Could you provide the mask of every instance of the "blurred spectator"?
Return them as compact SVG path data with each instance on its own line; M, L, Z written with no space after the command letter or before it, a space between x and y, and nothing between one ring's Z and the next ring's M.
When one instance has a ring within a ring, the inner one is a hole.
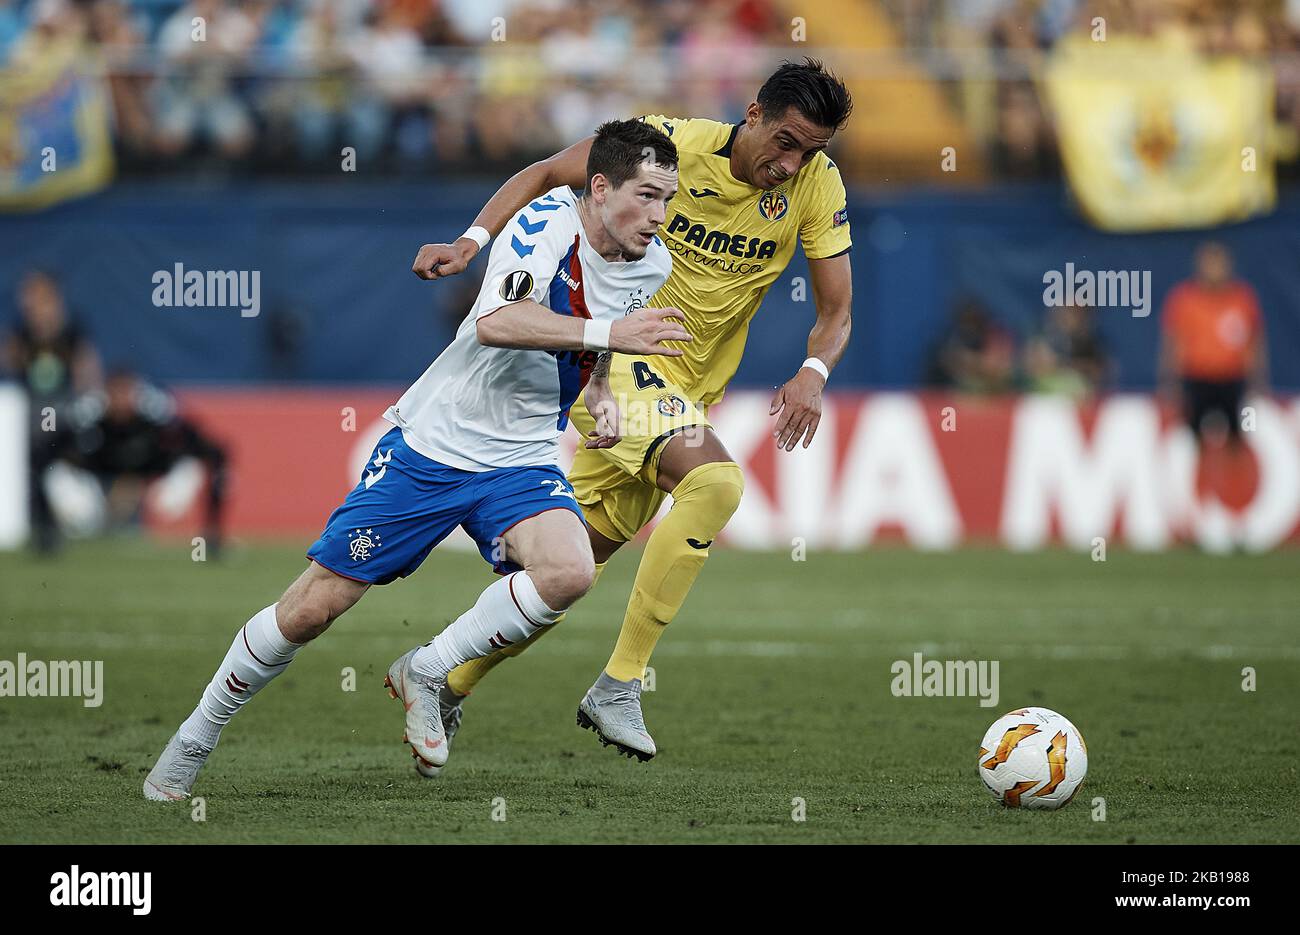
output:
M1016 177L1039 177L1057 172L1055 135L1043 112L1033 87L1027 83L1006 82L999 86L998 134L994 154L994 163L1004 175Z
M4 344L5 366L24 385L29 403L30 520L34 545L40 552L52 551L58 544L57 529L45 491L44 480L47 468L54 462L67 439L68 406L77 394L95 389L101 380L98 355L80 328L69 319L61 290L55 278L42 270L27 273L19 283L16 298L21 317Z
M329 3L318 3L299 24L290 41L291 58L306 76L297 86L291 107L300 152L309 159L318 160L338 152L338 144L354 147L360 159L368 159L379 154L386 125L386 115L379 97L355 80L361 69L342 27L338 7Z
M31 28L15 42L10 51L8 66L19 71L28 71L40 68L56 68L74 62L84 54L86 42L86 21L79 8L67 0L37 0L29 8Z
M249 107L237 92L235 78L248 70L250 54L258 38L255 22L227 0L192 0L169 17L158 37L159 50L169 72L159 86L159 146L162 156L176 156L200 140L213 146L226 159L246 156L254 141L254 126Z
M1094 395L1108 382L1110 367L1108 358L1095 325L1091 308L1077 305L1065 305L1048 308L1042 331L1027 342L1024 357L1024 373L1030 390L1034 392L1062 394L1081 399Z
M110 373L104 390L81 397L72 409L74 440L62 453L77 466L93 474L102 487L107 504L110 529L138 522L148 483L170 473L184 458L196 458L207 470L204 534L209 555L215 557L222 545L221 522L225 504L227 454L224 447L204 434L194 423L179 416L172 397L125 369Z
M0 0L0 67L6 63L10 48L23 31L24 27L22 18L17 8L19 0Z
M928 382L933 385L971 393L999 393L1013 390L1015 346L1012 335L994 321L976 301L967 300L961 306L954 320L952 331L942 342L933 354Z
M1161 385L1168 398L1179 402L1190 427L1200 440L1211 418L1221 424L1219 429L1235 447L1240 441L1243 396L1267 390L1267 350L1261 315L1254 288L1233 276L1232 256L1222 244L1212 241L1202 244L1195 254L1195 277L1176 285L1166 300L1162 314L1162 341L1159 364Z
M155 135L152 110L149 98L151 80L136 68L136 58L146 37L133 19L124 0L97 0L89 9L89 35L102 54L107 71L116 135L121 145L133 156L142 156L150 151Z
M411 26L402 6L391 2L380 5L372 15L372 21L351 43L352 55L359 67L363 94L377 96L388 110L389 132L401 162L416 165L427 156L432 148L431 112L424 68L424 53L419 34Z

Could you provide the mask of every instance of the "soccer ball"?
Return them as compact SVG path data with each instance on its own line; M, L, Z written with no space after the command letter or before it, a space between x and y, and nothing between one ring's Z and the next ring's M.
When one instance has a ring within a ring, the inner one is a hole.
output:
M1055 810L1069 803L1082 783L1087 772L1087 749L1082 736L1072 723L1062 715L1043 707L1028 707L1015 710L999 718L984 735L979 751L978 770L981 780L997 800L1006 807Z

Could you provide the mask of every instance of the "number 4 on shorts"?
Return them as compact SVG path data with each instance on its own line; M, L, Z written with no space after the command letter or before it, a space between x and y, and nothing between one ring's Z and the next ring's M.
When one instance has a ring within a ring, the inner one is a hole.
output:
M637 389L647 389L652 387L658 389L666 389L666 384L659 376L654 373L644 361L636 361L631 365Z

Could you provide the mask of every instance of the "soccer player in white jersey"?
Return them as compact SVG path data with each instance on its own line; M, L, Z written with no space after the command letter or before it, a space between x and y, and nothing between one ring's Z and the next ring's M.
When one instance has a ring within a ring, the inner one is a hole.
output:
M143 785L146 798L162 801L185 799L230 717L289 664L297 652L360 599L369 587L410 575L455 526L462 525L502 577L487 587L474 605L427 644L409 651L390 665L386 684L405 707L406 737L421 776L436 775L448 758L449 730L442 721L447 674L456 666L516 642L557 621L593 584L594 563L580 508L557 462L558 441L580 389L596 425L584 444L598 448L617 444L619 416L607 379L610 352L680 356L663 342L689 340L676 310L642 307L671 273L671 255L656 234L677 186L677 151L668 137L643 122L632 120L602 124L591 150L586 190L580 198L568 186L555 189L520 210L494 245L478 299L450 345L384 415L395 426L379 441L362 476L307 554L312 563L277 602L255 614L241 629L191 715L179 726Z

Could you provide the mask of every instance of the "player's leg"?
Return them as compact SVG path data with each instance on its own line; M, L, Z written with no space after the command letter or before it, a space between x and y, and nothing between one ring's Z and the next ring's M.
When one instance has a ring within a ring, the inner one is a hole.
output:
M285 669L301 646L315 638L362 596L371 584L384 584L412 573L441 539L454 529L464 516L466 473L435 463L408 448L399 429L394 429L379 440L360 481L331 515L319 539L309 548L307 556L312 562L276 603L256 614L240 631L192 715L175 734L145 786L149 798L184 798L226 723L252 695Z
M709 548L737 508L745 485L742 472L711 428L701 428L698 432L678 434L667 442L657 470L657 486L673 496L673 505L651 534L639 565L624 625L605 671L615 679L641 678L651 653L666 625L676 616L709 554Z
M502 662L520 655L545 634L552 631L553 627L546 627L536 631L523 641L505 647L489 655L463 663L455 668L448 677L443 711L444 721L452 720L458 729L463 712L460 705L486 675ZM612 539L601 533L588 522L587 531L595 562L594 576L592 587L599 581L609 559L626 541ZM449 724L447 730L449 737L455 732Z
M172 801L187 798L199 770L216 745L224 727L252 697L286 669L298 651L359 600L370 584L342 577L313 561L277 602L259 611L242 626L191 714L176 731L143 785L146 798L161 801Z
M511 523L502 534L507 562L522 568L496 580L483 591L476 603L427 644L410 651L394 662L389 672L389 687L407 706L407 741L418 758L421 775L434 776L446 762L449 745L440 703L449 674L459 665L526 641L560 621L567 609L589 589L594 579L594 565L586 531L576 509L545 506L545 510ZM491 523L469 521L465 528L483 544L493 541L481 531ZM412 686L433 694L434 701L423 700Z
M617 463L604 455L609 449L587 449L579 446L567 477L578 501L582 504L596 566L595 574L598 581L609 558L627 538L610 525L599 498L617 491L621 486L642 487ZM550 630L546 628L538 631L525 641L511 645L490 655L464 663L456 668L448 678L448 690L455 696L454 709L447 712L458 720L461 714L460 703L492 669L508 659L518 656ZM580 401L572 408L572 417L579 432L584 434L594 427L594 421L588 426L589 415Z
M679 432L663 444L656 474L656 485L673 496L673 505L651 534L641 559L617 643L604 671L584 698L579 710L580 725L586 715L603 739L615 743L624 753L646 760L657 752L641 716L639 694L647 663L665 628L677 615L708 556L710 546L738 506L744 487L743 473L710 427L697 425L688 432Z

